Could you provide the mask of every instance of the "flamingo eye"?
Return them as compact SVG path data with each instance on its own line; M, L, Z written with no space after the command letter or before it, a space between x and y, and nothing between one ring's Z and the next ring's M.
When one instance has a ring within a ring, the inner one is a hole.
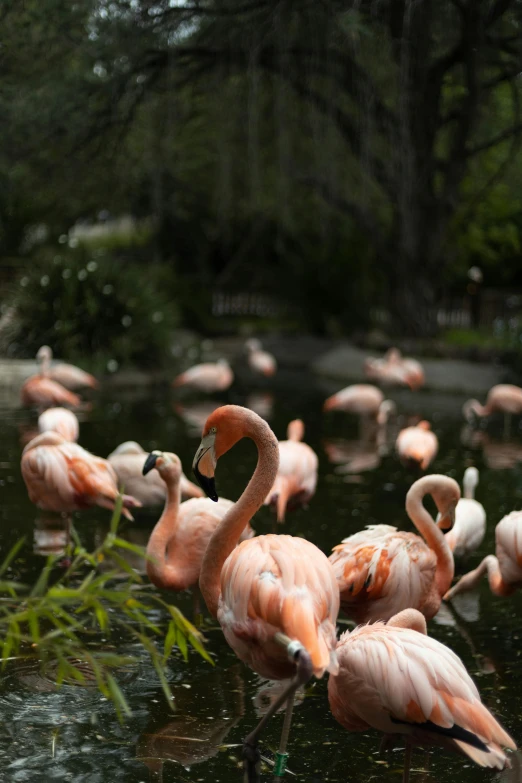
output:
M209 434L216 434L217 432L217 431L216 427L212 427L211 429L210 427Z

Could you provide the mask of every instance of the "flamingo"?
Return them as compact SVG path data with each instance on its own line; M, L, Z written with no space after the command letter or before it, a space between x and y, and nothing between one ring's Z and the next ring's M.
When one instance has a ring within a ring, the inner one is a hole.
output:
M155 468L166 488L166 500L164 510L151 535L146 550L151 559L147 560L147 573L152 583L160 588L179 591L197 584L200 576L201 565L207 544L214 531L225 515L233 505L232 501L222 498L215 503L208 498L193 498L180 504L180 481L183 475L179 456L167 452L153 451L144 462L141 457L143 474L148 475ZM254 532L248 522L240 537L241 541L254 537Z
M425 377L424 370L420 362L410 357L403 357L398 348L392 348L381 358L368 357L364 363L364 368L366 376L370 379L380 381L388 384L407 385L414 391L419 389L425 383Z
M81 398L55 381L41 375L33 375L25 381L21 388L20 392L21 402L24 407L35 407L41 410L58 406L66 406L74 408L80 407L82 403Z
M404 428L399 432L396 442L396 450L400 459L404 464L417 466L425 471L437 454L438 448L438 441L437 437L431 430L431 424L427 421L420 421L417 425Z
M48 431L53 431L57 432L65 438L65 440L73 442L77 441L79 436L79 423L77 418L74 413L69 410L62 407L57 407L48 409L41 414L38 419L38 428L40 433Z
M460 497L459 485L452 479L443 475L433 474L418 479L411 487L406 496L406 512L423 538L413 533L400 531L389 525L373 525L347 538L333 549L330 559L339 586L341 606L346 613L358 622L367 622L373 620L387 620L402 609L416 608L429 620L437 613L443 596L450 586L454 572L453 554L441 531L453 525L456 504ZM441 515L438 526L423 505L422 500L427 493L431 495Z
M235 378L227 360L221 359L215 363L205 363L196 365L176 377L172 384L176 388L182 386L188 386L194 389L209 393L217 391L223 391L229 388Z
M49 346L44 345L38 351L36 357L41 366L41 374L52 379L67 389L71 391L84 387L97 388L99 384L96 378L92 375L73 365L61 362L55 365L51 365L53 354Z
M495 530L496 556L490 554L484 558L477 568L466 574L444 595L444 600L450 600L459 593L475 588L484 574L487 573L490 589L497 596L510 596L518 587L522 586L522 511L513 511L501 519Z
M277 363L275 357L270 353L263 350L261 342L257 339L251 338L244 344L248 354L248 363L251 369L256 373L264 375L268 377L274 375L277 370Z
M408 781L412 744L438 745L461 753L482 767L502 769L511 765L502 747L516 750L515 743L481 701L479 692L460 658L445 645L427 636L424 616L414 609L407 609L392 617L387 624L380 622L359 627L342 635L337 646L339 672L328 679L328 695L331 711L336 720L349 731L366 731L371 727L390 735L403 734L406 740L406 754L403 782Z
M464 405L462 411L466 420L471 423L473 420L473 416L481 417L487 417L496 412L500 412L505 414L505 430L509 431L510 416L522 414L522 388L515 385L507 384L500 384L492 387L488 393L485 406L482 406L478 400L474 399L468 400Z
M323 411L339 410L357 414L367 417L376 417L377 423L383 425L387 422L389 414L395 411L395 403L389 400L385 400L383 392L375 386L368 384L355 384L344 388L335 394L331 396L324 402Z
M257 446L258 460L254 474L240 498L229 510L210 538L201 567L200 588L209 611L219 621L227 641L239 658L264 678L285 679L297 672L290 685L267 713L257 728L245 741L247 764L251 762L259 731L282 704L288 703L280 748L286 748L294 694L297 688L314 674L320 678L325 671L336 672L335 627L339 604L339 592L332 567L323 553L306 539L284 535L263 535L244 542L235 548L240 534L255 512L260 508L275 482L279 464L278 441L267 423L250 409L228 404L212 413L205 424L202 440L194 459L193 467L199 483L213 500L217 500L214 479L215 466L220 457L244 437L251 438Z
M467 555L479 547L485 535L486 523L486 515L483 505L474 499L474 492L479 480L478 470L474 467L468 467L465 472L463 482L464 495L457 504L455 514L455 524L445 537L450 548L456 557Z
M93 455L77 444L69 442L57 432L44 432L28 443L22 454L21 465L22 475L28 491L30 500L40 508L46 510L67 513L96 505L106 508L112 509L119 494L116 475L110 464L102 458ZM141 503L132 496L123 495L123 515L132 520L129 508L140 507Z
M142 473L144 462L148 454L136 441L126 441L118 446L107 458L116 473L119 485L141 502L142 506L146 507L162 505L166 498L166 484L157 472L151 472L146 475ZM201 489L187 478L182 472L180 483L182 496L186 498L201 498L204 494Z
M277 522L284 522L287 507L291 509L307 503L314 494L317 482L318 460L316 453L306 444L301 442L304 435L304 424L299 418L288 423L287 434L288 440L279 442L279 467L275 482L264 503L275 507L277 512Z

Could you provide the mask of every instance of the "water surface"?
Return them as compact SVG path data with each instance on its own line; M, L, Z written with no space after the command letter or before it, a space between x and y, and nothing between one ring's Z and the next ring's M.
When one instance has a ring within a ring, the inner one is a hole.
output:
M186 664L177 653L172 656L168 674L177 707L175 714L169 711L147 655L135 647L121 649L139 656L141 664L119 678L134 715L120 726L112 707L94 688L54 687L52 672L42 676L30 662L11 667L0 680L0 781L73 781L77 782L199 781L207 783L241 780L238 743L256 722L256 713L272 694L230 651L215 623L209 620L205 630L207 645L217 663L213 669L193 652ZM268 415L273 394L270 422L278 437L284 437L288 420L299 416L306 422L306 440L319 455L319 488L309 507L288 515L285 532L306 537L327 552L344 537L371 523L386 523L412 530L404 511L404 496L415 477L398 463L392 451L381 453L362 439L357 420L342 414L321 414L322 400L337 388L305 374L280 372L271 386L244 379L215 401L262 405ZM522 742L521 593L505 600L492 596L485 581L477 594L465 596L456 610L447 607L430 625L429 633L456 651L476 681L485 702L518 742ZM516 460L522 456L522 435L515 425L510 439L503 439L501 421L493 422L487 433L463 429L460 396L393 392L401 418L389 428L389 441L406 417L427 416L440 439L440 451L432 469L461 480L465 467L475 463L482 475L476 498L485 505L489 527L481 550L470 558L469 568L494 549L494 527L503 514L522 506L522 474ZM198 415L209 405L203 399L161 387L145 391L104 389L81 425L81 445L104 457L123 440L137 440L147 449L175 450L181 457L187 474L199 440ZM403 753L397 748L386 763L378 755L379 734L348 734L329 714L325 681L311 683L303 701L296 707L289 766L304 781L400 781ZM2 411L0 435L3 446L0 468L1 503L0 559L21 535L27 536L20 568L26 581L35 579L44 561L40 552L52 523L29 502L19 469L22 435L36 422L34 415L6 407ZM415 753L413 781L489 781L492 776L466 760L435 749L429 756L429 771L425 771L425 752ZM220 460L216 481L219 494L236 500L255 467L255 448L245 441ZM75 515L75 525L86 546L96 546L107 529L110 515L101 508ZM126 523L121 535L143 546L159 512L137 513L135 523ZM263 507L252 524L259 533L272 532L274 524L270 511ZM276 749L281 717L275 719L263 739L267 754ZM170 598L191 618L193 597L187 592ZM495 780L514 781L522 779L517 770L493 775Z

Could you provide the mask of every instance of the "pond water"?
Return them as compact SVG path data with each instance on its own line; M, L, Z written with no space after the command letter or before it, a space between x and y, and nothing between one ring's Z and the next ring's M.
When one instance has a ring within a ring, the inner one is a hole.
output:
M256 712L270 697L270 689L236 659L213 621L206 621L207 648L217 660L214 669L192 651L187 664L174 653L168 674L177 705L175 715L168 710L153 668L139 649L125 650L139 656L141 664L119 681L134 714L121 726L112 707L95 689L65 685L59 690L29 664L8 669L0 680L0 781L144 782L149 781L241 781L238 744L257 721ZM415 476L399 464L392 449L380 455L360 439L357 421L344 414L321 414L322 400L338 387L302 374L280 372L271 384L259 384L245 376L217 401L262 406L277 436L283 439L289 419L300 416L306 423L305 440L319 453L318 490L308 508L288 514L285 532L306 537L327 552L344 537L371 523L389 523L411 531L404 509L404 497ZM522 591L507 600L492 596L485 580L477 594L466 595L453 609L446 607L430 624L429 633L455 649L479 686L484 701L518 742L522 742ZM461 416L462 397L392 391L401 418L388 429L391 444L399 424L416 415L428 416L440 440L440 451L432 467L461 481L465 466L475 463L482 477L476 495L486 508L489 526L483 546L456 573L466 570L494 549L494 526L506 512L522 506L522 473L516 462L522 455L522 432L515 425L509 439L502 438L502 422L492 422L487 433L465 430ZM208 402L161 387L145 391L104 389L81 425L81 444L104 457L123 440L138 440L146 449L159 448L178 452L187 472L200 439L197 419ZM387 762L379 757L379 734L348 734L329 714L325 681L311 683L302 702L296 707L291 739L289 767L302 781L400 781L404 753L396 748ZM26 535L23 566L25 580L34 580L44 562L37 545L50 522L30 504L20 473L21 436L36 422L32 414L5 407L1 412L0 435L3 446L0 467L1 504L0 559L20 536ZM434 749L426 772L424 751L414 753L412 781L451 781L522 780L519 767L493 775L456 756ZM219 461L216 482L219 494L236 500L255 466L255 450L251 443L241 443ZM94 545L108 529L110 513L99 509L75 515L75 525L86 546ZM135 523L125 523L121 535L144 546L160 511L136 514ZM262 508L252 523L258 533L271 532L274 524L270 510ZM275 751L282 720L278 715L264 735L264 747ZM169 598L191 618L192 595L186 592Z

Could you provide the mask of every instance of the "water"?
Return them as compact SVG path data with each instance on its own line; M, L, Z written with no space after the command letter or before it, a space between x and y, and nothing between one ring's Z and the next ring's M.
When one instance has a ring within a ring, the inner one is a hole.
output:
M174 653L167 673L175 696L176 714L169 711L151 665L142 650L124 648L140 658L140 664L119 678L134 715L121 726L111 706L94 688L54 687L51 671L44 677L29 663L12 667L0 679L0 780L41 782L154 781L240 781L240 748L234 747L256 723L256 709L270 698L270 691L230 651L215 623L209 620L205 631L209 651L217 657L214 669L192 652L187 664ZM322 400L337 388L307 375L280 373L270 386L242 379L219 401L243 404L257 391L257 403L269 407L268 391L273 392L271 424L278 437L284 437L287 422L298 415L306 422L306 441L319 453L318 490L309 507L288 515L285 532L305 536L327 552L339 541L365 524L381 522L412 530L404 511L404 496L414 477L398 464L393 452L380 456L359 442L357 421L343 414L321 414ZM459 605L460 616L447 608L429 627L430 634L452 647L462 658L478 685L484 701L516 739L522 741L522 676L520 666L522 627L522 593L505 600L491 596L485 580L477 596L467 595ZM475 463L482 475L476 498L487 508L488 530L481 550L470 558L469 568L494 549L494 527L503 514L522 505L522 474L515 464L522 448L520 429L507 442L502 439L502 422L493 422L487 433L466 431L461 422L461 397L403 392L392 394L400 412L429 417L440 440L440 450L432 469L461 480L465 466ZM304 781L399 781L403 752L395 749L388 764L378 756L379 734L348 734L329 714L325 682L313 682L295 713L289 767ZM199 426L181 419L179 405L193 405L195 398L160 388L145 392L106 389L81 427L81 444L104 457L121 441L135 439L145 447L176 450L187 471L199 442ZM28 500L19 469L21 434L36 422L30 413L4 408L0 429L3 454L0 464L1 507L0 558L22 534L27 538L23 551L24 578L34 581L44 561L34 550L34 535L41 545L47 522ZM436 749L430 755L429 772L424 771L424 754L415 753L412 781L487 781L492 776L463 759ZM255 466L255 448L245 441L219 460L216 482L220 495L237 499ZM75 524L86 546L93 546L107 530L109 514L101 508L75 515ZM126 523L122 535L144 546L158 513L137 514L135 523ZM252 524L260 534L273 530L273 516L263 507ZM275 751L282 718L277 717L265 734L264 747ZM172 599L190 618L193 598L185 592ZM328 461L327 452L336 460L358 458L350 473ZM494 780L522 781L518 768L495 776Z

